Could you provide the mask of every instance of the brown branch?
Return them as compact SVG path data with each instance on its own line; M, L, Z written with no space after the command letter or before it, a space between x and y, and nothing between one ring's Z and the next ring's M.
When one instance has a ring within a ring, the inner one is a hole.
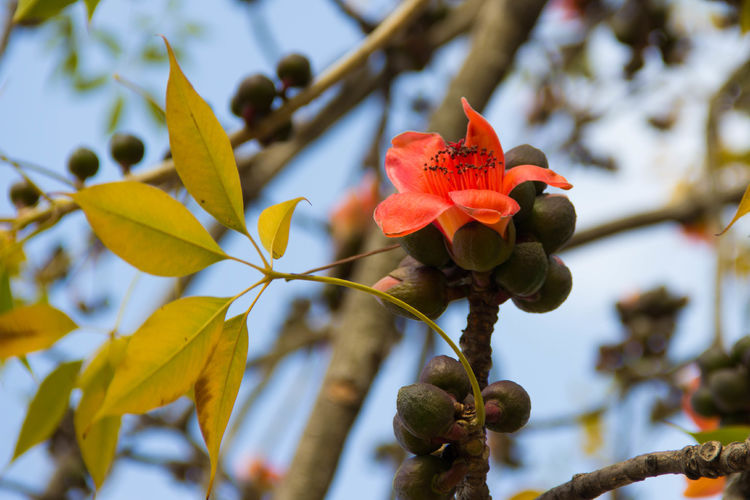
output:
M669 474L681 474L690 479L721 477L737 472L750 470L750 439L742 443L736 442L723 446L716 440L697 445L687 446L680 450L657 452L644 454L616 464L611 465L590 473L575 475L569 482L551 489L539 496L536 500L576 500L593 499L609 491L652 477Z
M682 201L664 207L635 214L611 221L591 228L576 232L564 249L567 250L587 244L591 242L624 232L667 222L688 223L696 220L710 211L712 206L706 196L687 197ZM718 191L718 199L721 204L727 204L738 203L747 187L743 184Z

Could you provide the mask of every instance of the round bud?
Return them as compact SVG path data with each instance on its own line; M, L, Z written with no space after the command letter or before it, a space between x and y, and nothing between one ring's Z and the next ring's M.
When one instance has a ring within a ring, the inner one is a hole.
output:
M443 492L436 489L438 476L450 469L450 465L447 461L432 455L425 455L409 458L402 463L394 476L393 487L397 500L448 500L453 497L453 491Z
M459 228L454 235L450 250L454 262L462 269L481 272L490 270L507 260L511 255L515 241L515 227L512 221L509 223L504 237L494 230L476 221L472 221Z
M452 395L458 401L462 401L471 390L471 384L467 374L462 364L457 360L449 356L441 355L432 358L425 366L422 370L419 377L419 382L431 384L440 388Z
M557 194L553 195L544 194L536 197L529 221L530 230L542 244L547 254L552 254L563 246L573 235L576 222L576 214L574 206L566 196Z
M712 346L698 356L696 361L700 369L701 377L704 381L707 381L710 374L715 371L724 368L731 368L734 364L729 355L719 346Z
M517 383L507 380L491 383L481 391L485 404L486 417L485 424L490 431L507 433L515 432L524 426L528 421L531 409L531 402L527 392Z
M537 293L527 298L515 297L512 299L516 307L526 312L535 313L543 313L551 311L559 307L567 298L572 288L572 276L570 271L565 265L562 260L555 256L551 256L548 260L548 268L544 283Z
M129 173L130 167L140 162L143 158L145 150L143 142L137 137L131 134L115 133L110 140L110 153L112 157L122 168L124 173Z
M517 243L509 259L495 269L493 275L495 282L511 294L515 296L529 296L539 291L546 279L548 268L548 258L541 243L530 241L529 242Z
M446 308L448 303L447 288L447 281L444 275L436 268L425 266L404 266L396 269L387 276L376 283L373 287L405 302L418 310L431 319L439 317ZM418 319L407 311L387 301L378 299L384 307L393 313L412 319Z
M404 425L397 413L393 419L393 427L394 435L397 441L402 448L416 455L428 455L441 447L441 442L420 438L411 433Z
M25 181L21 181L12 185L9 191L9 197L14 206L18 209L36 206L38 202L40 194L36 188Z
M397 400L397 409L398 415L405 426L415 436L425 439L434 439L449 431L455 420L455 400L445 391L431 384L419 382L399 389Z
M82 182L86 179L93 176L97 173L99 166L99 159L95 152L85 147L79 147L71 153L66 164L69 172Z
M533 165L547 169L549 168L548 161L545 154L540 150L528 144L524 144L513 148L505 152L505 169L507 170L516 166L523 165ZM534 185L536 194L541 194L546 188L546 184L539 181L533 181L532 184Z
M279 78L286 87L306 87L312 80L312 73L309 60L303 55L294 53L283 57L278 63L276 71Z
M439 267L446 265L450 261L450 257L446 249L444 236L440 230L433 224L428 224L427 226L415 232L399 238L399 242L404 250L412 257L418 261L428 266Z
M277 93L274 82L269 78L261 74L255 74L245 78L238 87L231 101L231 109L232 113L239 117L246 118L247 108L252 108L253 114L265 114L270 110Z
M743 368L723 368L715 371L710 374L708 378L708 387L713 395L713 400L716 404L717 408L723 412L730 413L750 409L750 382L747 371Z
M736 364L741 364L747 357L747 353L750 352L750 335L739 338L732 347L730 355L731 360Z
M720 412L714 401L713 394L709 387L705 385L700 385L696 391L690 396L690 403L694 411L699 415L705 417L713 417L718 416Z
M527 222L531 214L537 193L534 183L529 181L527 181L518 185L510 191L509 196L517 202L520 208L518 212L513 217L514 222L519 225Z
M291 138L293 131L293 122L289 120L280 126L273 132L266 136L258 139L263 146L267 146L275 142L281 142L286 141Z

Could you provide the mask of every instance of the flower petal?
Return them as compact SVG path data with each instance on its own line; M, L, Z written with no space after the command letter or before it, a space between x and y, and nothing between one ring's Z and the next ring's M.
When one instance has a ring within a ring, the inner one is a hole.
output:
M408 192L392 194L377 206L374 213L374 219L385 235L389 237L397 237L412 233L426 226L447 210L453 206L450 202L440 197L425 193L414 193Z
M499 140L493 128L485 118L471 107L466 99L462 98L461 100L465 114L469 120L465 140L465 145L469 147L476 146L480 149L486 148L489 151L493 151L497 160L497 167L501 172L504 167L504 154Z
M392 141L392 147L386 152L385 165L386 173L398 192L402 193L409 192L429 192L424 175L424 166L437 152L446 147L444 140L439 134L430 134L415 132L405 132L395 137Z
M470 189L471 190L454 191L449 193L449 197L456 205L460 209L472 218L486 225L492 225L501 221L501 219L509 217L516 213L520 208L517 202L508 196L497 192L488 190Z
M572 188L572 185L563 177L551 170L532 165L519 165L506 171L503 180L502 192L509 193L515 187L523 182L530 181L541 181L551 186L566 189Z
M713 479L704 477L696 480L687 479L687 486L683 494L685 497L694 498L714 496L722 492L724 488L726 479L725 477L721 477Z

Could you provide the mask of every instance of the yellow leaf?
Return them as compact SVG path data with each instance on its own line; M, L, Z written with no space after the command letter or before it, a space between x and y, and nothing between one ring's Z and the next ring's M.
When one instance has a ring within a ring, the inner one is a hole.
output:
M595 412L593 413L587 414L579 418L581 424L584 432L584 441L582 445L584 452L590 455L596 453L604 443L603 432L602 412Z
M26 259L22 244L16 241L14 234L9 231L4 231L0 230L0 266L4 267L7 273L12 277L18 275L20 270L21 265Z
M42 381L36 394L30 404L15 447L12 460L14 460L33 446L49 438L57 428L68 407L68 401L81 365L81 360L61 364Z
M533 500L542 494L542 491L532 490L524 490L513 495L507 500Z
M172 156L176 170L187 190L203 208L225 226L247 235L240 181L232 146L226 133L207 104L194 89L181 70L170 45L164 37L170 63L170 71L166 94L166 118Z
M95 185L71 195L76 203L81 207L95 233L110 250L135 267L148 273L161 276L182 276L193 273L228 257L193 215L181 204L159 189L146 184L130 181Z
M246 322L246 316L242 314L227 321L224 325L223 332L212 354L204 368L194 387L196 410L200 427L209 453L211 468L207 499L211 491L218 463L220 444L234 405L244 372L248 347L248 332Z
M283 256L287 247L292 215L298 203L303 200L308 201L305 197L299 197L266 208L261 213L258 220L258 230L261 242L264 247L271 255L273 259L277 259Z
M48 348L64 335L77 328L76 324L65 314L47 304L38 304L29 306L18 307L0 315L0 358L23 355L31 352Z
M68 5L77 0L20 0L17 7L13 18L13 22L22 22L27 21L34 22L43 21L57 14Z
M734 217L726 228L719 233L719 235L723 234L740 218L749 212L750 212L750 185L748 185L738 206L738 208Z
M739 22L742 34L746 34L750 29L750 0L742 0L739 10L740 17Z
M103 402L107 389L112 379L115 369L123 358L130 337L122 337L106 343L99 351L83 372L79 378L78 385L83 392L74 416L74 422L76 437L83 460L97 488L102 486L116 452L121 416L115 416L105 417L91 424L93 418Z
M170 403L186 393L194 385L221 333L224 317L232 299L209 297L187 297L171 302L153 313L131 337L123 359L116 369L105 398L94 419L127 413L143 413L160 406Z

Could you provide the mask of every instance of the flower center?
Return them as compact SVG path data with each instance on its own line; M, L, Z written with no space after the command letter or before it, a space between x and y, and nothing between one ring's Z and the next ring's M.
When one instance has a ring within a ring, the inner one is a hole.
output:
M503 164L495 155L494 151L489 150L475 146L465 146L462 140L456 143L450 143L446 148L439 151L423 164L423 171L431 193L447 198L449 192L470 189L480 189L500 192L502 184Z

